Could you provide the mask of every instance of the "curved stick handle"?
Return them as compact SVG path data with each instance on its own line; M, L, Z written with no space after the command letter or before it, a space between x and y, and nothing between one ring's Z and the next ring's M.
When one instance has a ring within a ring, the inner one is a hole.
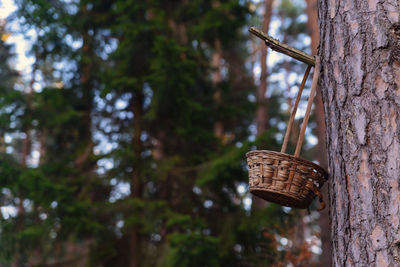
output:
M302 145L304 138L306 127L307 126L311 110L312 105L315 95L318 82L319 75L320 69L320 59L317 55L315 59L315 66L312 83L310 95L309 97L305 115L303 121L296 147L295 153L294 155L295 157L299 157Z
M287 148L289 138L293 124L294 120L297 110L301 97L305 84L309 74L312 67L311 65L308 65L299 89L290 117L286 131L283 143L281 150L281 153L285 153L285 152Z

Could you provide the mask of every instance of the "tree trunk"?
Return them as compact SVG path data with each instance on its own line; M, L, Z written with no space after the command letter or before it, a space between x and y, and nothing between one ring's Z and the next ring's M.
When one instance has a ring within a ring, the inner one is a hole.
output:
M317 136L318 140L317 149L317 159L323 168L327 169L327 156L325 136L326 129L324 111L322 100L321 91L317 89L317 93L315 99L315 116L317 127ZM320 214L319 220L321 244L322 254L320 258L321 262L321 266L328 267L332 265L331 259L332 257L332 249L330 237L329 205L329 202L326 202L326 207ZM307 25L308 31L311 38L311 53L315 56L318 52L318 47L320 40L319 36L318 17L318 13L317 0L306 0L307 4L307 8L306 9L308 18ZM325 200L328 199L328 185L325 185L321 191L322 194Z
M212 76L212 82L215 89L213 97L217 109L219 108L222 102L222 92L220 83L222 82L221 66L222 62L222 50L221 43L219 39L216 39L215 42L215 48L214 46L215 51L213 52L212 59L212 69L213 67ZM218 138L222 139L224 134L224 129L223 122L219 119L217 119L214 124L214 133Z
M268 120L266 97L268 72L267 67L267 47L262 42L261 47L260 65L261 69L260 78L260 82L257 91L257 102L258 104L256 113L257 135L261 135L267 128L267 124ZM263 28L264 32L268 33L272 14L272 8L273 0L265 0L265 10L263 22Z
M81 50L82 56L81 60L79 62L80 83L82 92L82 112L82 122L84 122L81 128L80 137L81 147L77 148L80 150L75 160L76 168L89 173L92 172L95 166L95 162L91 158L93 148L92 131L92 120L91 113L93 109L93 69L94 45L94 40L90 33L89 26L84 27L80 33L82 37L83 43ZM82 14L86 16L91 15L86 6L82 6Z
M317 90L317 93L315 97L315 114L317 126L317 131L318 145L317 149L318 155L318 160L323 168L327 168L327 157L325 137L325 132L326 132L324 111L321 94L321 90ZM308 21L307 26L311 40L311 51L314 56L318 53L318 46L320 42L318 25L317 16L317 0L307 0L307 11Z
M264 43L261 43L261 48L260 65L261 69L260 76L260 81L259 85L257 89L257 103L256 118L257 132L257 136L260 136L267 128L268 121L266 91L267 93L267 80L268 76L267 63L267 48ZM272 8L273 0L265 0L265 11L263 21L263 29L267 34L269 31L269 27L271 19L272 13ZM255 207L261 207L265 206L265 201L253 195L252 200Z
M332 0L319 0L319 12L321 36L320 54L322 67L320 77L326 117L330 180L330 197L332 228L333 266L400 266L400 192L399 188L400 166L400 127L399 123L400 103L400 47L399 16L400 4L398 0L377 1L351 0L336 1Z
M133 170L131 184L131 198L142 198L142 193L141 186L142 188L141 173L141 154L143 150L143 146L141 138L142 130L143 101L144 99L142 89L137 89L134 97L132 101L132 110L134 114L133 124L134 128L133 141L133 149L135 156L135 161L133 166ZM137 226L133 226L130 233L130 260L129 267L140 267L141 249L141 236L139 230Z

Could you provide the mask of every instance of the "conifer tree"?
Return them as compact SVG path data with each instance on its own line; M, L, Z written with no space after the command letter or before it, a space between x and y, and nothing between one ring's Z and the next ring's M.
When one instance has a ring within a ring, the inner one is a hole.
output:
M64 266L77 264L112 266L238 266L271 265L285 260L287 248L278 252L277 238L294 225L292 213L274 204L252 212L249 203L250 197L246 191L247 175L244 154L253 147L262 145L272 149L277 148L276 127L281 119L280 98L274 95L268 105L272 128L253 142L251 130L254 126L255 105L251 100L256 90L251 71L245 64L248 53L245 43L248 38L249 1L220 1L149 1L118 0L114 1L46 1L18 0L18 14L22 31L32 30L37 33L31 52L35 59L35 83L39 84L39 90L31 92L29 106L25 94L9 88L2 95L12 92L16 96L2 106L2 133L21 133L23 124L29 126L32 153L40 152L40 162L22 167L16 156L21 150L21 138L13 137L15 156L4 155L0 171L2 187L9 190L7 200L15 207L19 196L26 200L21 229L17 229L17 218L2 219L1 231L11 233L0 237L2 248L11 241L13 245L1 251L2 261L10 263L12 255L18 255L18 262L40 265L53 264ZM9 106L18 111L10 118ZM279 85L272 83L271 88L279 92ZM217 70L219 79L212 79ZM218 60L212 61L213 55L218 55Z

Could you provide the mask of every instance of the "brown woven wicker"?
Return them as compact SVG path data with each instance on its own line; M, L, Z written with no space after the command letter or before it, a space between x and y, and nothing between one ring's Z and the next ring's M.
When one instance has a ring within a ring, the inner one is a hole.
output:
M250 192L259 197L271 202L277 203L285 206L297 208L307 208L319 190L326 180L328 174L318 165L308 161L283 153L265 150L257 150L246 153L249 173L249 182Z
M303 78L289 121L281 151L277 152L265 150L259 150L251 151L246 154L249 173L249 184L250 192L263 199L272 202L285 206L297 208L308 208L315 195L319 197L320 205L319 211L326 207L319 190L327 179L328 175L324 169L316 164L299 157L302 144L304 140L305 130L310 114L312 104L316 90L320 68L319 63L319 58L316 56L314 75L305 115L298 139L294 156L285 153L287 146L290 133L303 89L311 68L309 65Z

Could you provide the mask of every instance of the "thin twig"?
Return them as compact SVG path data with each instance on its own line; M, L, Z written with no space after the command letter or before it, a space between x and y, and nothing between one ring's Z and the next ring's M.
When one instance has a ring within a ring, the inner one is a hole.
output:
M302 81L296 98L295 103L291 112L291 114L287 128L284 140L281 151L281 153L285 153L288 143L289 138L294 120L298 106L300 101L301 95L303 90L310 71L312 67L309 65L308 65Z
M294 156L299 157L302 144L304 139L306 127L308 123L309 118L312 105L316 92L317 84L318 86L318 81L320 70L320 60L318 56L316 59L316 64L314 70L313 78L311 88L310 94L307 105L306 112L304 117L297 144Z

